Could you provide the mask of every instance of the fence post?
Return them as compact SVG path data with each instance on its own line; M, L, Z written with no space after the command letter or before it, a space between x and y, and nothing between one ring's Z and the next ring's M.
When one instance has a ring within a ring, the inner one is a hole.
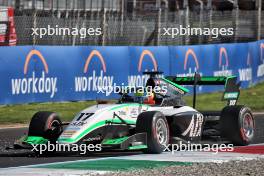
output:
M124 28L123 30L124 26L124 12L125 8L124 10L125 6L124 8L125 5L124 0L121 0L121 36L123 36L123 32Z
M133 0L133 8L132 15L133 19L132 17L133 20L137 20L137 12L136 14L137 10L137 0Z
M239 18L239 9L238 0L227 0L232 3L233 3L233 8L232 15L235 16L235 21L233 22L234 28L235 29L234 32L234 40L236 43L238 38L238 34Z
M143 46L145 42L146 36L148 30L147 30L146 26L142 26L142 28L144 32L143 33L142 42L142 46Z
M160 33L161 29L160 31L161 25L161 18L162 10L163 9L159 8L158 15L158 19L157 32L157 45L160 45Z
M107 33L106 26L107 26L106 21L106 16L107 10L108 9L104 8L103 23L103 33L102 42L102 46L104 46L106 41L106 31Z
M160 8L161 6L161 0L156 0L156 8Z
M239 35L238 37L239 31L239 9L238 2L239 1L235 0L236 14L235 16L236 20L236 25L235 23L236 27L236 31L235 29L236 32L236 35L235 42L237 42Z
M33 9L33 26L35 30L37 26L37 19L36 19L37 17L37 13L35 9ZM33 35L33 45L36 45L36 35Z
M209 12L209 28L212 29L212 23L213 25L212 18L212 14L213 16L212 12L213 14L212 7L212 0L208 0L207 3L207 9ZM211 34L208 39L208 41L212 41Z
M164 26L168 27L169 21L171 21L169 18L169 4L168 0L163 0L164 3L165 1L165 9L164 14L165 12L163 20L163 27L166 27ZM166 44L167 46L168 42L168 39L167 39L165 40L164 40L163 44ZM161 39L161 34L160 29L161 31L161 26L159 26L159 34Z
M78 29L78 25L80 21L80 12L78 9L77 14L77 18L76 22L75 27L76 28ZM78 36L74 35L73 38L73 39L72 43L73 41L72 46L74 46L76 45L76 37Z
M177 14L179 22L177 23L179 24L178 27L181 25L183 25L183 21L182 18L183 14L182 10L178 9L177 13L178 12ZM179 35L177 36L178 38L178 43L179 45L183 45L184 44L183 40L184 40L183 36Z
M189 5L188 0L184 0L184 5L185 19L185 27L188 28L189 26ZM189 35L185 35L185 45L188 45L190 41L190 36Z
M199 0L195 0L199 3L200 3L200 12L199 16L200 14L199 19L199 28L202 28L203 15L204 11L204 5L203 1ZM200 35L199 38L199 44L203 43L202 42L202 37L204 36Z
M36 7L36 0L32 0L32 9L35 9Z
M262 4L262 0L258 0L258 5L257 6L258 10L257 21L257 40L260 40L261 38L261 18Z
M137 0L133 0L133 12L135 10L137 6L136 7L137 3Z
M15 0L15 9L21 9L20 2L20 0Z

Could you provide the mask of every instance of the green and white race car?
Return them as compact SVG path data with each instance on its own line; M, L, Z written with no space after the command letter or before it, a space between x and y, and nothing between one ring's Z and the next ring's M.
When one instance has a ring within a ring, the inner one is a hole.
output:
M123 93L117 104L98 104L87 108L77 113L77 114L70 123L62 123L59 116L53 112L38 112L32 117L27 135L23 137L14 144L14 148L32 148L32 145L43 144L48 142L62 144L100 144L104 150L110 149L123 150L141 150L147 153L161 153L168 144L178 143L179 141L195 143L199 143L205 141L232 143L238 145L247 145L251 143L254 136L255 124L254 118L251 111L248 107L241 105L236 105L240 91L235 76L227 77L201 77L198 73L191 77L178 77L172 76L164 77L158 76L159 72L149 72L149 78L146 86L156 87L167 86L167 93L153 94L153 98L151 103L144 101L144 96L132 95ZM227 106L218 112L214 111L200 112L195 109L196 93L196 85L225 85L225 91L223 95L223 99L228 101ZM182 97L190 91L181 85L193 85L194 89L193 95L194 95L193 107L186 106Z

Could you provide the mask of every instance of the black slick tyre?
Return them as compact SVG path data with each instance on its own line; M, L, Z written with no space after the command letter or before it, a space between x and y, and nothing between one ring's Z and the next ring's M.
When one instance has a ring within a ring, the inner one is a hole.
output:
M155 111L147 111L149 112L144 112L139 115L137 119L136 126L136 132L139 133L144 133L144 131L147 135L147 147L149 147L143 151L146 153L150 153L157 154L162 153L165 148L165 147L169 142L169 127L167 121L165 117L161 112Z
M222 110L220 120L221 135L231 141L233 144L238 145L248 145L253 141L255 133L255 122L254 117L251 111L248 107L240 105L235 105L237 106L227 106Z
M28 134L28 136L39 136L49 140L52 142L52 141L56 141L59 136L62 132L62 123L59 117L56 113L52 112L45 111L41 111L34 114L30 122Z

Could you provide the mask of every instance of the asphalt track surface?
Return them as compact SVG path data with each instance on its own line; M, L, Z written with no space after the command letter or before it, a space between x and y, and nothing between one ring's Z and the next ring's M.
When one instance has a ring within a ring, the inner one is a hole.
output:
M94 153L90 153L86 155L80 155L73 153L59 153L51 156L45 157L38 157L32 152L28 150L6 150L6 147L12 146L13 142L21 136L27 133L27 128L11 128L7 129L0 129L0 168L22 166L38 164L47 163L58 162L69 161L89 159L92 159L104 157L129 156L130 155L141 154L141 152L114 152ZM264 132L263 128L264 124L264 114L262 115L255 115L256 123L256 131L255 138L253 143L264 143Z

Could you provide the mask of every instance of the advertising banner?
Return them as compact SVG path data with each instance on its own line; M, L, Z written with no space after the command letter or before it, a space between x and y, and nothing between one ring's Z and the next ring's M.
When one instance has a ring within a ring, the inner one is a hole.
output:
M179 76L192 76L195 72L199 72L202 76L223 76L236 75L241 83L242 88L247 88L260 82L264 81L264 41L257 41L257 42L233 44L200 45L190 46L153 46L149 47L137 46L110 46L104 47L98 46L26 46L0 47L0 59L1 63L0 68L0 104L14 104L36 102L77 101L99 99L109 99L116 98L119 96L113 93L116 86L141 86L145 84L147 76L142 74L143 71L163 71L164 75ZM197 93L201 93L224 90L222 86L200 86Z

